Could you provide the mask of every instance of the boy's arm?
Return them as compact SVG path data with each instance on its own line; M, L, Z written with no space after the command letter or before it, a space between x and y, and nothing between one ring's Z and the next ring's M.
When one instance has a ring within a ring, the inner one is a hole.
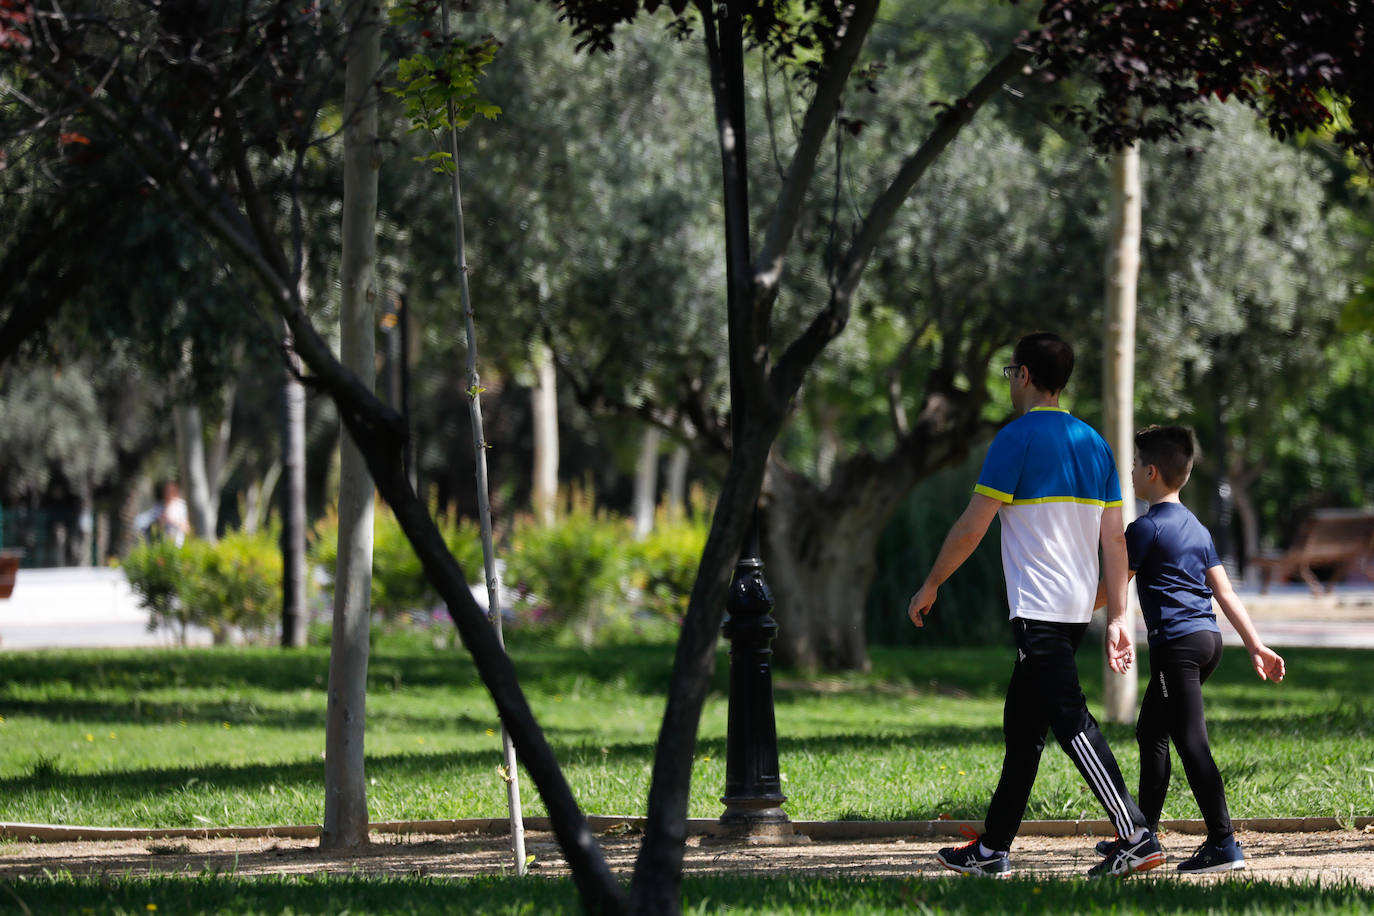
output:
M979 544L1002 503L981 493L974 493L963 513L951 528L924 583L909 603L908 616L916 627L923 627L924 619L936 599L938 588L968 557Z
M1109 667L1118 674L1126 674L1134 659L1133 636L1126 622L1126 584L1128 579L1129 565L1121 506L1105 508L1100 523L1100 539L1104 580L1098 588L1104 590L1107 609L1106 653Z
M1280 682L1286 674L1284 659L1262 643L1250 617L1234 590L1223 565L1217 565L1206 569L1206 581L1223 612L1241 638L1250 656L1252 664L1260 678Z

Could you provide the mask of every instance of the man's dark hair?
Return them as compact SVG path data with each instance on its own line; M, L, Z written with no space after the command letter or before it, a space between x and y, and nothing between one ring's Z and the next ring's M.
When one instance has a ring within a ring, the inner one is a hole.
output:
M1074 366L1074 355L1070 345L1057 335L1049 332L1040 332L1023 336L1015 346L1012 359L1014 365L1024 365L1030 374L1030 378L1035 387L1052 394L1063 389L1071 376Z
M1172 490L1179 490L1187 481L1192 469L1196 449L1193 431L1185 426L1162 426L1154 425L1139 430L1135 436L1135 447L1142 466L1154 465L1158 470L1165 484Z

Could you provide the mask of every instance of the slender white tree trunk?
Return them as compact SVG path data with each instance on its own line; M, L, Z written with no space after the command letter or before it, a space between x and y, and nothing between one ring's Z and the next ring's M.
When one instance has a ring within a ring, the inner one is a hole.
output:
M669 518L682 518L686 511L687 476L689 464L689 452L686 446L679 444L673 449L668 468L665 495Z
M204 425L199 407L194 404L185 404L174 407L174 423L188 514L193 531L198 537L213 542L216 538L216 513L207 466L207 455L204 439Z
M454 246L461 306L467 342L467 363L468 393L476 472L476 485L488 600L488 614L500 647L504 653L500 597L501 590L494 549L485 441L480 394L482 390L478 368L475 312L470 293L465 247L465 236L460 175L458 165L460 161L454 102L450 99L446 105L449 128L449 150L453 167L451 171L451 200L454 222ZM521 876L527 875L524 825L515 747L507 724L503 721L501 732L504 765L501 770L506 785L512 852L516 873ZM449 13L447 0L441 0L440 11L444 40L448 39ZM547 377L541 376L541 387L546 377L548 392L553 392L552 361L550 357Z
M223 386L221 394L222 412L221 419L210 432L205 462L206 478L209 484L209 504L212 510L212 520L217 524L220 507L220 495L231 471L230 460L230 445L232 434L232 421L238 385L237 378L233 378ZM233 349L233 365L242 365L245 347L241 343Z
M1114 452L1123 496L1123 519L1127 525L1135 518L1135 502L1130 473L1133 462L1134 415L1133 408L1136 296L1140 256L1142 206L1138 147L1132 146L1117 152L1112 158L1112 204L1111 235L1107 246L1105 343L1104 350L1104 435ZM1135 720L1138 672L1134 669L1124 676L1113 673L1103 656L1105 717L1111 722L1128 723ZM1127 625L1133 627L1139 605L1133 582L1128 592Z
M364 767L365 687L368 662L374 487L362 455L347 433L341 442L338 553L329 675L325 757L325 814L320 846L332 849L358 847L368 842L368 818ZM380 55L380 9L369 0L348 0L342 27L351 29L345 79L344 178L341 278L342 293L340 349L343 363L369 388L375 387L374 309L377 296L375 262L378 163L376 89Z
M242 531L247 534L257 533L266 524L270 511L270 499L282 474L282 462L280 458L273 460L261 479L249 482L244 492L244 510L242 522Z
M639 456L636 467L633 497L633 514L636 538L643 539L653 530L657 503L659 446L661 435L657 427L647 425L641 437Z
M283 564L282 588L283 592L281 646L286 647L303 647L306 643L307 608L306 603L306 517L305 507L306 399L305 390L289 368L284 374L282 389L282 457L269 472L269 480L263 484L270 488L272 473L280 468L281 480L280 510L282 518L281 545Z
M558 482L559 454L556 376L551 352L546 344L540 343L535 346L533 358L537 376L532 395L533 435L533 465L532 500L535 516L542 525L550 526L555 522Z

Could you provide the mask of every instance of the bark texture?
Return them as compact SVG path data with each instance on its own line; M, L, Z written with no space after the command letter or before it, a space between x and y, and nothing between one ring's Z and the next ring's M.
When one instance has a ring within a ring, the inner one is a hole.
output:
M364 759L366 677L368 665L374 486L354 428L342 440L337 563L326 724L325 813L320 845L329 849L352 848L369 842ZM374 305L377 297L375 267L378 168L376 94L375 81L380 59L380 24L376 7L368 0L354 0L345 7L344 28L351 28L345 83L344 178L341 278L342 294L340 346L342 361L369 394L375 389Z
M1113 450L1123 497L1122 521L1128 525L1135 517L1135 503L1130 474L1133 462L1134 414L1133 410L1136 297L1140 257L1141 225L1141 197L1139 147L1130 145L1112 156L1111 235L1107 248L1104 359L1104 436ZM1137 705L1137 672L1133 670L1123 675L1111 671L1104 654L1102 660L1104 684L1104 715L1109 722L1126 723L1134 721ZM1133 582L1128 589L1126 624L1133 629L1138 606Z

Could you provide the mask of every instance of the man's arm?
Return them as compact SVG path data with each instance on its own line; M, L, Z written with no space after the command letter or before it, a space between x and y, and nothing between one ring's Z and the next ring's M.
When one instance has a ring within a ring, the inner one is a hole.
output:
M981 541L994 517L1004 503L985 495L975 492L963 513L951 528L924 583L909 603L908 614L915 626L923 627L924 619L936 599L938 588L971 554Z
M1128 671L1134 659L1133 638L1125 618L1127 607L1128 558L1121 506L1113 506L1104 510L1100 523L1100 539L1107 610L1106 650L1109 667L1119 675Z

